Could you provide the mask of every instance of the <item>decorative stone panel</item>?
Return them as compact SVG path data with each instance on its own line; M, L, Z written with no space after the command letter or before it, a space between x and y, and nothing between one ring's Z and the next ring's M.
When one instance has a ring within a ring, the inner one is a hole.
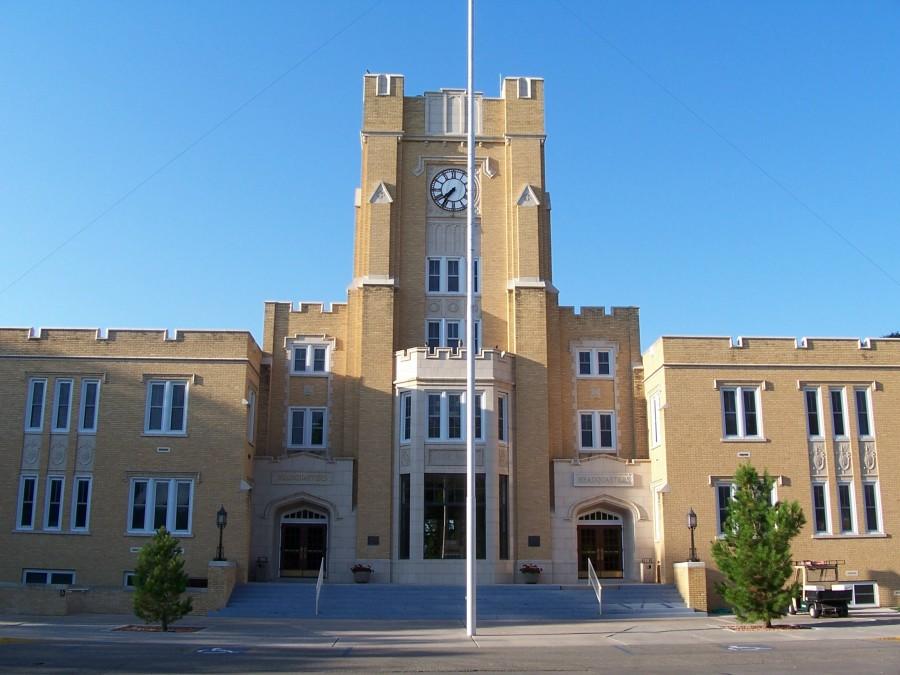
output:
M877 460L877 453L874 441L862 441L860 445L861 465L863 474L867 476L872 476L877 475L878 471Z
M509 450L508 446L500 445L497 450L497 457L498 467L508 469L509 465Z
M48 470L53 471L64 471L67 464L67 459L68 435L61 434L59 435L51 435L50 446Z
M810 472L811 476L825 476L827 473L827 465L825 447L824 441L814 441L809 443L808 451L809 457Z
M40 463L40 457L43 437L39 434L26 434L24 439L22 455L21 468L24 470L31 470L38 471Z
M88 471L92 471L94 467L94 463L96 446L96 436L92 435L78 437L76 456L76 471L81 472Z
M407 445L406 447L401 447L400 452L400 463L401 467L409 467L411 462L410 449Z
M428 462L429 466L466 466L466 451L464 446L458 449L442 448L428 449ZM481 447L476 447L475 452L475 462L477 466L484 467L484 449Z
M838 475L844 476L852 474L852 461L850 443L847 441L837 441L834 448L836 471Z

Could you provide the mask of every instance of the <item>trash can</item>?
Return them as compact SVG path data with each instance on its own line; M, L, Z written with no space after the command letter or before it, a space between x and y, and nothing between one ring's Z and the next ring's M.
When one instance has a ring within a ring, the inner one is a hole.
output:
M650 583L655 581L653 570L653 558L642 558L640 566L640 583Z

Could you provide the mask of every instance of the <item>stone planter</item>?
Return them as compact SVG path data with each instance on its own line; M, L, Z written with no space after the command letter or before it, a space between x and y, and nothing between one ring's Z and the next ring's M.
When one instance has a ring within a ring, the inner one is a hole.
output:
M360 570L358 571L353 571L354 582L363 584L369 582L373 573L371 570Z
M540 572L522 572L524 583L529 584L537 584L540 576Z

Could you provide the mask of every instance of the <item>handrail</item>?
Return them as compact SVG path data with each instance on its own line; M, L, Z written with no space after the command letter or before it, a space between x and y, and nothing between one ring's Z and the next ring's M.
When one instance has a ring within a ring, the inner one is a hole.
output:
M319 614L319 601L321 589L323 585L324 571L324 567L325 557L323 556L320 563L320 569L318 575L316 586L315 603L315 615L318 616Z
M602 587L597 576L589 556L587 560L588 564L588 579L595 593L598 603L598 614L602 616Z

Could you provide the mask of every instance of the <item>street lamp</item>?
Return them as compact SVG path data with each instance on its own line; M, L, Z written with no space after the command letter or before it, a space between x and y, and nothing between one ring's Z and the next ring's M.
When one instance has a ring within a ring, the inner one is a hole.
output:
M227 524L227 512L225 509L223 504L216 514L216 524L219 530L219 540L217 554L214 561L224 561L223 542L223 531Z
M687 515L687 525L690 531L691 537L690 557L688 562L698 562L695 545L695 530L697 526L697 516L692 507L691 507Z

